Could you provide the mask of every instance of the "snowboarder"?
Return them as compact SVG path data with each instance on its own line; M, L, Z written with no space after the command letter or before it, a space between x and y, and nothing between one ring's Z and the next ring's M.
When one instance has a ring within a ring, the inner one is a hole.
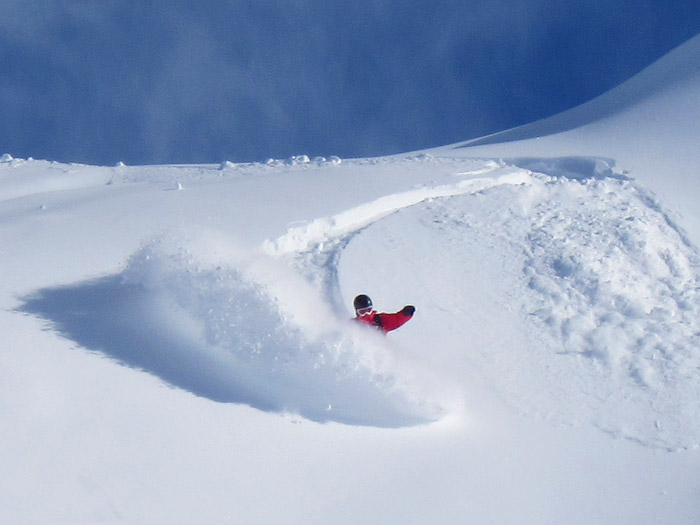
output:
M354 298L354 306L356 314L355 320L361 323L376 327L385 333L397 329L411 319L415 312L415 306L408 305L398 312L394 313L378 313L373 307L372 301L367 295L361 294Z

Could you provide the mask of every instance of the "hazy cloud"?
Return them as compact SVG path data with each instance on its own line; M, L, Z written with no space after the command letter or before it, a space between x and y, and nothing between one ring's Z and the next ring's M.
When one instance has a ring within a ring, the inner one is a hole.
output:
M0 150L14 155L97 163L217 162L221 160L260 160L299 153L353 156L384 154L455 142L547 116L604 92L700 31L700 8L689 0L666 5L665 0L612 0L591 3L505 0L490 1L422 0L407 3L396 0L359 0L352 2L257 0L156 1L152 2L76 0L6 0L0 26Z

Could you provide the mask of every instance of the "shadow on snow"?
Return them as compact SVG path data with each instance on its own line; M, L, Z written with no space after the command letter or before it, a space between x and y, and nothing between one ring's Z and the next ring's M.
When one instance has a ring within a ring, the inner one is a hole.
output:
M245 404L260 410L274 412L293 412L318 422L337 421L345 424L396 427L425 423L435 418L420 413L395 386L393 378L364 369L358 362L352 362L352 350L338 353L338 347L354 345L343 334L332 340L309 342L279 321L264 320L272 330L262 330L245 318L229 321L227 330L220 331L216 342L201 334L212 330L213 322L197 310L195 317L166 297L126 280L120 274L71 285L40 290L25 299L18 311L47 320L58 333L87 349L101 353L127 366L145 371L176 387L213 401ZM254 316L267 315L279 319L269 304L251 304L251 300L261 302L260 294L249 294L240 308ZM228 309L230 305L216 306L216 299L212 311Z

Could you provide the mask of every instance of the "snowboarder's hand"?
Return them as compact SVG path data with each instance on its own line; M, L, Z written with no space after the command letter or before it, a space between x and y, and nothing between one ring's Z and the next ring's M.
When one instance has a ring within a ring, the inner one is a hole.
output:
M401 311L402 314L410 317L414 315L415 311L415 307L411 305L406 305Z

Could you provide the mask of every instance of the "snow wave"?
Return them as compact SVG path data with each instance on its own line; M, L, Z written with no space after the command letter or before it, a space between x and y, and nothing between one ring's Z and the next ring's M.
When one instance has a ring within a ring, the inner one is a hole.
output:
M116 311L109 314L122 320L122 331L139 334L139 356L133 356L128 350L103 342L92 346L124 362L148 370L172 384L219 401L240 402L265 410L296 413L313 420L391 427L416 424L436 419L438 415L434 406L411 393L407 384L392 369L391 350L379 335L337 319L323 304L323 300L310 286L279 262L251 251L240 250L227 240L197 233L197 237L169 235L150 242L130 258L127 267L117 280L100 286L110 288L112 297L117 293L127 294Z

